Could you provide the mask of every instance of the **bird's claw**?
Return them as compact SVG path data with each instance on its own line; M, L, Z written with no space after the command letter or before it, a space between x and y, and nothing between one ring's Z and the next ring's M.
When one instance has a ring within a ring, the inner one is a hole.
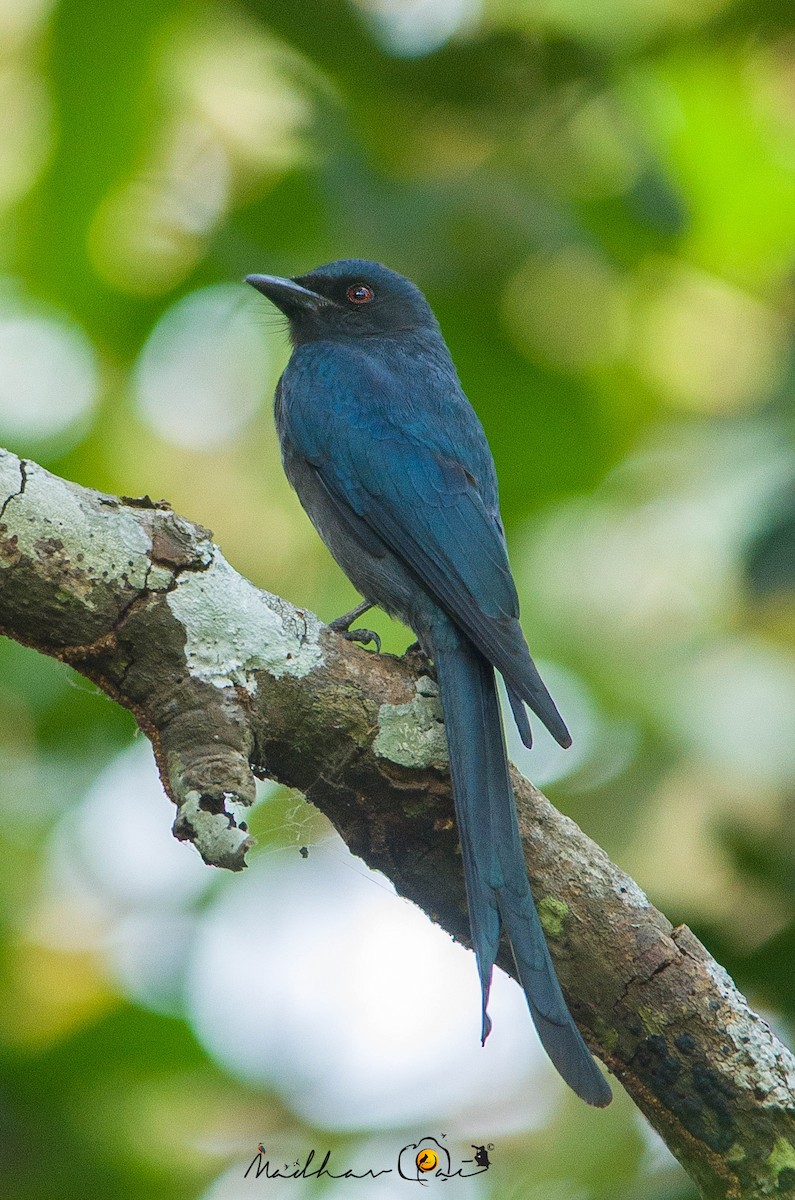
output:
M348 629L339 631L345 639L365 646L374 643L376 648L376 653L380 654L381 650L381 641L380 637L375 631L364 628L352 629Z
M381 641L379 635L373 631L365 628L349 629L352 622L369 610L373 606L371 602L364 600L352 610L330 622L329 627L347 640L355 642L364 646L374 643L376 647L376 653L381 653Z
M419 642L414 642L405 650L402 656L403 660L408 664L410 668L416 672L421 672L435 678L435 669L432 663L421 646Z

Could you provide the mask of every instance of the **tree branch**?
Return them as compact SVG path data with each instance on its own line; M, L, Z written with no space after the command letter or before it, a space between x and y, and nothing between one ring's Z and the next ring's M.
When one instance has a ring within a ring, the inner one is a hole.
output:
M350 847L459 940L469 940L447 765L446 745L436 686L411 660L368 654L324 628L316 617L254 587L231 568L206 531L176 515L162 502L108 496L61 480L37 465L0 450L0 632L69 664L130 710L151 741L164 786L177 807L174 834L193 843L208 863L238 871L252 842L239 821L254 797L254 776L273 778L300 789L329 817ZM686 926L674 929L628 876L524 778L513 776L529 872L562 985L588 1043L617 1077L707 1197L743 1198L778 1194L795 1188L795 1061Z

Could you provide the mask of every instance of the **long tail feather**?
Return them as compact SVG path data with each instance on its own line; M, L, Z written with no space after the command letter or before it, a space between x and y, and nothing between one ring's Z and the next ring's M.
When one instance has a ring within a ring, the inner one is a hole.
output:
M513 639L512 654L506 654L506 664L497 663L501 671L505 665L504 677L511 705L523 742L529 746L530 742L526 736L527 717L525 713L523 720L520 710L526 702L562 747L567 749L571 744L571 736L528 651L520 629L519 636Z
M566 1082L587 1102L600 1108L610 1102L611 1092L581 1036L564 1000L530 889L517 822L493 669L468 640L444 618L436 628L433 647L447 734L457 821L461 845L473 944L481 980L484 1041L491 1027L486 1011L490 985L503 925L510 939L519 978L541 1040L549 1056Z
M533 741L532 733L523 698L518 694L514 688L506 685L507 694L512 711L522 742L528 749L532 749Z

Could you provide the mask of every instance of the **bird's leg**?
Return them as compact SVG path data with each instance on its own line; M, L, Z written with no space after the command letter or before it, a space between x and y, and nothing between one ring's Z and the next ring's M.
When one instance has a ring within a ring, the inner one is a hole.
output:
M356 642L362 645L375 644L377 653L381 652L381 641L379 635L374 631L364 628L350 629L351 624L374 606L371 602L364 600L352 610L329 623L329 628L340 634L348 640Z
M328 623L330 628L339 633L345 633L350 631L351 624L366 612L373 608L373 603L363 599L354 609Z

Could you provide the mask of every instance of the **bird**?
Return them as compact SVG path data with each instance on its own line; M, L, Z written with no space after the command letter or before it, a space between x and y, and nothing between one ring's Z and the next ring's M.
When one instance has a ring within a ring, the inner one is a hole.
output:
M519 833L495 674L501 673L522 742L533 745L527 705L562 747L571 745L571 736L532 660L519 621L519 601L509 562L499 503L496 470L485 432L464 391L435 315L422 292L411 281L378 262L343 258L293 278L251 273L245 279L286 317L293 350L275 392L275 418L285 473L319 535L363 599L360 605L331 625L352 639L379 644L372 631L349 628L365 611L376 605L411 628L435 669L446 731L456 823L461 847L471 934L481 986L481 1039L484 1043L492 1025L486 1008L502 930L508 935L521 985L542 1044L564 1081L590 1105L605 1107L613 1093L585 1043L561 991L532 894Z

